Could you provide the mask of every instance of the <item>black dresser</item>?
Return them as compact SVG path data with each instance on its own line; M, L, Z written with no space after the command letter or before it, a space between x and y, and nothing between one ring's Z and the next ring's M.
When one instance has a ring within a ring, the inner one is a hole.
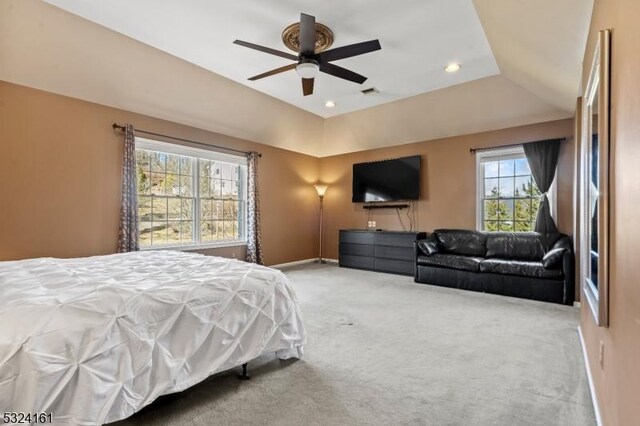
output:
M344 267L407 275L413 275L415 266L413 242L417 239L426 238L426 233L422 232L382 231L353 230L339 230L339 266Z

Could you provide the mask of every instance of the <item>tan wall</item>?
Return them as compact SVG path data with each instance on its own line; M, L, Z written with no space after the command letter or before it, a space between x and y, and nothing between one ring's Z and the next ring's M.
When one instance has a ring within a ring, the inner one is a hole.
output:
M640 201L640 80L640 54L638 48L640 41L640 27L637 22L640 12L640 3L636 0L596 0L584 62L583 88L586 84L598 31L607 28L612 28L611 152L610 273L610 326L606 328L597 327L588 306L584 303L581 309L581 325L603 422L607 426L639 425L640 377L640 291L640 223L638 216ZM604 345L602 368L599 361L600 343Z
M327 258L337 258L338 242L338 230L348 228L365 228L367 224L367 215L361 203L351 203L352 163L371 161L413 155L422 155L422 176L420 201L416 202L417 216L417 229L427 231L444 227L476 229L476 159L468 150L473 147L488 147L567 136L567 141L562 145L558 169L558 223L560 231L571 235L573 231L572 195L573 191L573 121L568 119L501 130L365 151L321 158L320 163L320 179L330 185L325 198L325 250ZM378 228L393 230L403 230L395 210L376 210L372 217L377 223ZM408 230L408 220L403 209L401 218Z
M79 100L0 81L0 142L3 150L0 159L0 181L12 183L4 190L6 197L0 210L0 260L45 256L68 257L112 253L116 247L120 186L122 137L110 128L112 122L131 122L139 128L215 144L262 151L260 188L262 205L263 237L266 264L274 264L310 258L316 255L317 229L317 198L310 183L317 181L321 167L322 180L332 184L326 199L326 256L337 258L337 229L366 227L366 215L360 205L351 204L351 167L353 163L416 154L422 154L424 168L421 201L417 203L418 229L429 230L439 227L473 228L475 224L475 158L469 154L469 148L506 144L571 135L571 121L566 120L328 157L320 159ZM559 227L563 232L572 233L570 203L573 166L571 139L563 145L559 169ZM379 227L386 229L402 229L394 211L377 211L373 217ZM244 258L245 249L237 247L203 251L207 253Z
M317 180L319 163L317 158L277 148L250 142L104 106L11 84L0 81L0 180L3 184L0 206L0 261L44 256L71 257L113 253L117 245L121 171L122 136L112 131L111 124L129 122L138 128L189 139L246 150L258 150L264 154L259 164L263 246L267 265L315 257L317 236L317 195L311 184ZM210 253L243 258L244 248L237 247L206 251Z
M238 138L308 154L315 154L321 141L324 119L245 85L233 81L194 64L73 14L40 0L2 0L0 4L0 80L138 113Z

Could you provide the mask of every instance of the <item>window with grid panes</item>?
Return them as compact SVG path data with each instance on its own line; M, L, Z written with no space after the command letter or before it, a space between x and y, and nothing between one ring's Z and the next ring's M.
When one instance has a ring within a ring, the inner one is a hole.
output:
M246 214L246 158L151 140L136 138L137 181L139 218L139 240L141 248L184 247L212 247L245 242Z
M477 170L478 188L478 229L486 231L502 231L521 232L534 231L536 218L541 194L532 176L530 168L522 148L497 149L478 153L478 166Z

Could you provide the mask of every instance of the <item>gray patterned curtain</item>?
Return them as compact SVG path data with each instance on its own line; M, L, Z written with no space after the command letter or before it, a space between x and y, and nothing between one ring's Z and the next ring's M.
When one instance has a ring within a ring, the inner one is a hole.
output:
M248 179L247 186L248 190L247 211L248 222L247 227L247 261L263 265L263 258L261 246L260 221L259 195L258 190L258 162L259 154L255 152L251 152L247 154L248 172Z
M535 182L542 194L539 208L536 216L535 231L540 233L553 234L558 232L556 225L551 214L550 205L547 195L555 176L559 155L561 139L554 139L530 143L523 144L524 151L532 173Z
M138 237L138 208L137 203L135 141L134 132L134 127L130 124L125 124L125 131L123 157L122 190L122 201L120 215L119 237L118 244L118 252L122 253L139 250Z

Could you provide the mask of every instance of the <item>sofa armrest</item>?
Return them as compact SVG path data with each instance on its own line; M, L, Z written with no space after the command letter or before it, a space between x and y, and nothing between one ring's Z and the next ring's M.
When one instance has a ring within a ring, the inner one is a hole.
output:
M418 246L418 241L420 240L414 240L413 245L413 260L414 278L414 282L417 282L417 259L419 251Z
M440 251L439 244L437 238L434 233L429 233L431 234L426 234L425 238L415 240L413 245L414 257L414 281L418 283L418 265L417 260L419 255L429 256L436 253Z
M565 235L561 235L563 236L560 236L551 249L566 249L567 251L571 251L572 247L572 245L571 241L569 237Z
M572 305L575 299L575 267L574 262L575 262L571 239L567 236L563 234L553 246L553 248L565 249L562 260L562 268L564 276L564 293L563 302L568 305Z
M568 250L563 257L563 262L564 284L564 303L568 305L572 305L575 298L575 293L574 262L574 258L572 250Z

